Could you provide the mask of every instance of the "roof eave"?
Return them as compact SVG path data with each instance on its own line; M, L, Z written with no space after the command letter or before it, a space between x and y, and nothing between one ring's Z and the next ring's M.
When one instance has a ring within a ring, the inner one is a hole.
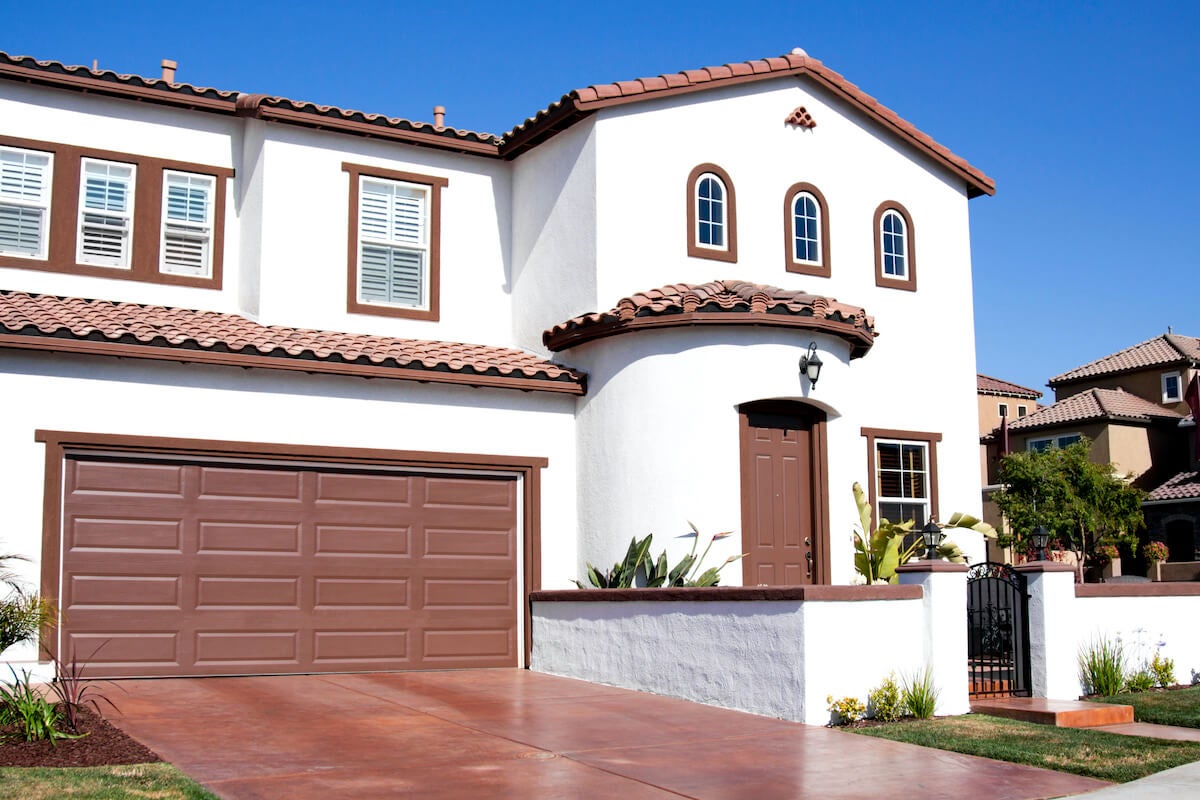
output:
M149 87L107 80L94 74L77 75L10 64L0 63L0 78L87 93L218 113L233 114L236 110L235 97L223 98L200 95L178 89Z

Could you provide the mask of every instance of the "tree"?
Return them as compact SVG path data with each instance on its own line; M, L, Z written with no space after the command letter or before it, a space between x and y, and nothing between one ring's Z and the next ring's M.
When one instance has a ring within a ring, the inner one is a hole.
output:
M1090 441L1084 440L1064 448L1037 452L1016 452L1004 456L1000 463L1001 490L993 496L997 506L1009 523L1010 532L1001 538L1001 544L1023 550L1028 546L1029 536L1038 525L1044 525L1059 542L1077 556L1081 581L1084 559L1093 556L1098 545L1124 542L1136 548L1138 530L1145 524L1140 506L1145 495L1117 475L1111 464L1090 461Z

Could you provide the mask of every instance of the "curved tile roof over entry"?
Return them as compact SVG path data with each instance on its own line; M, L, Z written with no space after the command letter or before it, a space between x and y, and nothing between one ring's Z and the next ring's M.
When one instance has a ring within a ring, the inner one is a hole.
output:
M749 325L798 328L824 332L845 339L851 345L851 358L861 357L871 348L875 337L874 321L863 308L840 303L831 298L744 281L718 280L703 284L674 284L622 298L611 310L579 316L559 324L543 333L543 342L551 351L559 351L597 339L642 329L708 325Z
M0 348L79 353L374 377L579 394L586 390L583 374L522 350L464 343L393 338L383 336L264 325L236 314L129 303L0 291Z

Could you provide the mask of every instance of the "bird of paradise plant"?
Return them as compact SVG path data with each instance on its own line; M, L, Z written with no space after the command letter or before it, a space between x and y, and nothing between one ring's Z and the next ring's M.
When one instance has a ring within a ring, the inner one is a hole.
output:
M693 543L691 551L672 567L664 550L656 560L649 555L653 534L649 534L642 540L632 539L624 559L615 563L612 569L603 572L587 562L587 579L593 588L629 588L635 585L640 575L644 580L643 585L648 588L675 587L705 587L718 585L721 570L729 564L743 558L745 554L734 555L727 558L720 565L699 571L714 542L732 535L732 531L719 532L711 536L703 552L697 557L696 552L701 535L695 524L689 521L690 533L683 534L681 538L692 537ZM578 588L584 588L582 581L574 580Z

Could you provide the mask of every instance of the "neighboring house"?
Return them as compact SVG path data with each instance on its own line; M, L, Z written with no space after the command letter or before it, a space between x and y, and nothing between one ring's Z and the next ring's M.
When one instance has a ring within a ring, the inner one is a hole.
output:
M527 657L529 591L569 585L587 562L610 564L637 535L682 555L689 518L706 532L737 531L713 547L715 560L750 553L722 576L725 584L851 583L854 481L867 485L878 514L922 521L978 508L968 200L994 192L993 181L818 61L798 51L780 57L574 90L501 137L376 114L175 83L0 54L0 372L6 548L30 554L43 591L63 608L63 629L50 648L91 659L93 675L232 674L523 665ZM936 402L914 389L912 354L934 346L941 377ZM802 375L801 358L822 363L817 383ZM960 534L969 553L983 551L975 534Z
M998 529L1003 525L1003 518L989 497L998 486L999 459L1007 446L1006 428L1008 424L1037 411L1042 392L993 377L977 374L977 393L980 445L979 449L982 483L983 519Z
M1120 474L1129 475L1132 484L1150 493L1144 507L1149 538L1169 542L1172 561L1200 560L1200 541L1196 540L1200 524L1200 486L1196 478L1196 429L1194 412L1200 363L1200 340L1168 332L1054 377L1048 382L1056 396L1056 403L1008 424L1010 446L1018 450L1062 447L1086 437L1091 440L1095 460L1112 463Z

